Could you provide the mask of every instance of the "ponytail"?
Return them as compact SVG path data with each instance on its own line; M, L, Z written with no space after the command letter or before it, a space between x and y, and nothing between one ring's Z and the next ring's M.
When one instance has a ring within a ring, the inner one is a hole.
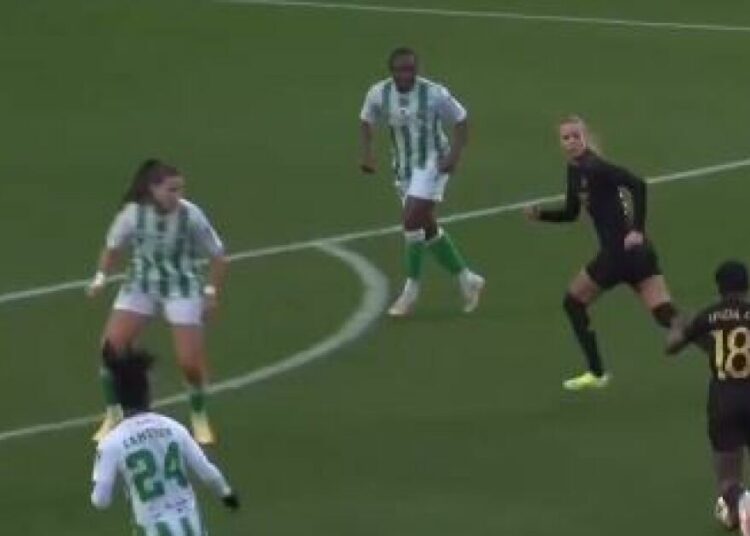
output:
M141 164L134 175L130 185L122 198L122 204L125 205L129 203L145 204L151 201L151 186L161 183L166 177L179 175L179 171L174 167L164 163L157 159L148 159Z

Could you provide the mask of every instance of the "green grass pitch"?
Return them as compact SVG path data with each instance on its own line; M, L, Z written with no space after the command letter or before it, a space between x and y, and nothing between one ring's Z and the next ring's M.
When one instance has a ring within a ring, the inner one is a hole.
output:
M357 171L357 117L366 86L384 76L385 54L395 45L407 43L420 50L426 75L446 83L468 106L472 121L471 145L442 210L445 215L560 192L563 166L556 145L554 123L562 113L581 112L597 128L610 157L650 176L750 157L748 32L223 4L184 0L33 0L0 3L0 207L3 254L0 294L88 276L119 196L138 161L154 154L176 163L187 173L190 193L212 215L233 252L395 224L399 213L384 155L378 178L362 178ZM202 493L210 532L220 535L477 536L720 535L711 517L713 487L704 428L705 362L695 351L676 363L663 358L661 334L626 289L603 298L593 314L615 381L607 392L573 397L561 391L560 381L581 363L559 306L567 280L594 251L589 226L529 227L516 212L453 224L449 228L472 263L489 279L486 299L474 317L462 317L453 285L430 263L418 315L401 323L380 319L360 338L310 366L214 398L210 403L222 441L214 453L244 498L245 509L231 516ZM345 264L312 248L233 263L222 313L210 332L213 377L220 381L279 361L333 334L360 304L362 284ZM96 347L112 294L93 305L72 291L0 305L0 377L3 381L0 432L90 414L100 408ZM125 502L106 514L93 511L89 502L92 427L0 441L0 533L29 536L127 535ZM692 310L712 297L710 270L726 256L748 259L747 169L651 189L649 225L678 304ZM750 26L749 4L686 0L413 0L421 7ZM343 244L388 275L393 293L401 281L401 238L390 234ZM158 323L148 337L161 352L157 388L163 397L181 389L165 328ZM183 406L168 410L184 417Z

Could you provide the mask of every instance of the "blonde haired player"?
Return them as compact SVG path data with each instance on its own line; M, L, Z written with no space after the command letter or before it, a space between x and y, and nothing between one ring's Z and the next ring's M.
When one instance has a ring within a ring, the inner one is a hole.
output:
M564 388L573 391L603 388L608 385L610 377L604 366L588 311L601 294L621 284L628 284L661 327L669 328L677 317L677 312L660 268L656 251L646 232L647 200L647 187L645 181L628 170L603 159L592 142L590 132L585 122L579 116L571 116L561 121L558 128L560 145L567 161L565 202L561 207L527 206L524 211L528 220L561 223L576 221L584 208L589 215L598 237L599 249L594 258L584 266L572 280L562 302L574 334L585 356L588 370L564 382Z
M482 277L472 272L449 236L438 224L435 214L437 205L442 201L449 176L456 169L468 136L467 112L461 104L445 87L417 75L418 65L416 53L409 48L398 48L391 53L388 61L391 77L375 84L369 89L360 115L361 125L362 154L361 171L372 175L376 170L373 145L374 127L383 122L390 130L396 185L403 202L403 226L406 245L405 255L407 278L401 294L389 310L390 316L406 316L412 311L418 299L424 252L429 250L441 266L457 278L464 300L464 311L468 313L476 310L485 281ZM445 123L453 127L452 146L443 129Z
M184 179L178 169L157 160L148 160L140 166L124 199L122 208L109 231L96 274L88 288L88 296L95 297L103 289L108 274L112 272L125 251L131 251L130 267L104 331L102 347L110 347L116 352L122 352L134 342L155 314L161 310L172 328L177 358L189 388L193 435L201 444L216 442L205 407L205 386L207 379L206 354L203 323L204 315L216 309L226 264L222 241L201 209L183 198ZM122 412L115 400L108 369L102 366L101 379L107 405L105 419L93 438L98 441L122 418ZM206 255L210 260L208 283L204 285L198 260Z
M228 509L237 510L240 502L222 474L207 458L201 449L182 425L170 418L150 411L150 392L148 370L153 360L148 353L129 349L117 356L108 349L104 364L111 372L114 392L125 410L125 418L99 442L93 473L93 487L91 502L97 509L105 509L111 504L115 486L118 480L122 480L131 505L136 536L198 536L206 534L193 489L188 478L189 473L194 474L216 494Z

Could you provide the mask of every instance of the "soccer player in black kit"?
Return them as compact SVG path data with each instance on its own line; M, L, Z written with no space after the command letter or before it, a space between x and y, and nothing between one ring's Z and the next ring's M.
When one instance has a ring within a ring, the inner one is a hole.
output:
M716 511L717 518L728 528L733 529L742 521L743 535L750 536L750 498L746 495L742 481L743 448L750 445L750 303L748 299L748 271L742 263L728 260L717 269L715 277L720 297L718 302L704 310L685 326L675 325L668 337L667 352L671 354L677 353L691 343L696 343L710 355L711 378L708 393L708 433L714 454L714 462L719 494Z
M666 282L660 271L656 254L645 233L647 192L645 182L625 169L604 160L590 143L588 128L581 118L574 116L562 121L559 128L561 146L567 158L567 191L564 206L557 209L529 206L524 211L528 219L552 222L571 222L577 220L582 207L586 209L594 224L600 248L595 257L573 279L564 298L563 305L575 335L586 357L588 369L585 373L565 381L564 387L572 391L605 387L611 378L605 371L599 351L595 333L591 327L588 309L601 293L623 283L630 285L661 326L669 328L676 316Z

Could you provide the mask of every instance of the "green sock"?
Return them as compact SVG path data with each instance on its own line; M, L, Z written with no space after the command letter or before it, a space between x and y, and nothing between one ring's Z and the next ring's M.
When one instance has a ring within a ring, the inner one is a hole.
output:
M206 400L205 391L203 386L189 386L189 401L192 413L203 413L205 410L205 398Z
M453 275L457 275L467 268L466 262L450 238L449 235L441 230L436 238L428 243L428 247L439 264Z
M418 231L410 231L405 233L406 244L405 257L407 277L413 280L419 280L421 275L423 262L423 257L425 246L424 233L423 229Z
M119 405L114 388L113 379L110 371L105 367L100 367L100 379L105 401L108 408Z

